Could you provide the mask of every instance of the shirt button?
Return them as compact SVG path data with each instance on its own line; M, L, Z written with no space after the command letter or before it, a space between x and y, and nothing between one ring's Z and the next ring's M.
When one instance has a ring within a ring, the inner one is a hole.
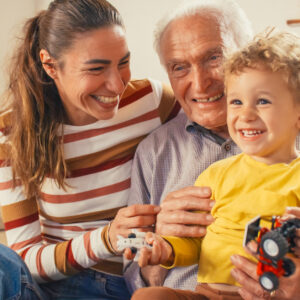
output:
M224 148L225 148L226 151L230 151L231 149L231 148L230 144L225 144Z

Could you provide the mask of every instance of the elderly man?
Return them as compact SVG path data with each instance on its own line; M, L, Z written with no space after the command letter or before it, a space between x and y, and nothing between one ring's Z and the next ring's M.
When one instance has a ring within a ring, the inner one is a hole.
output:
M162 64L166 70L175 95L182 107L184 112L171 121L154 132L139 145L134 162L132 177L132 186L129 204L142 203L161 205L162 209L157 218L156 231L161 234L193 237L205 235L205 226L213 221L210 213L196 214L190 211L196 210L209 211L213 204L210 199L210 190L206 188L189 187L201 172L212 163L220 159L239 153L239 150L229 137L226 124L226 106L222 70L224 53L240 47L252 37L251 27L244 13L233 1L217 0L199 0L187 3L177 9L161 22L156 30L155 45ZM140 270L136 263L128 265L125 274L131 289L134 290L144 285L160 285L164 277L163 286L174 288L195 290L196 282L197 266L171 269L168 273L158 267L150 267ZM237 268L232 275L245 286L241 291L245 299L258 299L265 294L257 282L254 264L239 256L234 256L233 261Z

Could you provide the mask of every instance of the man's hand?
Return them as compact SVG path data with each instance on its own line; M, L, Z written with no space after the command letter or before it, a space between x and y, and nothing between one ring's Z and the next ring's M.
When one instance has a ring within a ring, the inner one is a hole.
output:
M120 209L117 214L114 220L112 221L109 232L109 238L113 247L116 252L117 250L117 235L121 235L125 237L130 233L132 229L137 229L144 232L153 231L156 220L156 214L160 211L160 207L153 205L145 205L138 204Z
M287 207L284 215L281 220L285 220L293 218L299 218L300 220L300 208L298 207ZM296 236L294 239L296 246L294 250L294 254L298 257L300 257L300 228L298 229L296 229Z
M257 269L257 263L253 262L242 256L234 255L230 258L232 262L235 267L231 273L232 275L242 286L239 292L243 299L248 300L255 300L270 299L270 293L264 290L260 285L258 280ZM294 300L299 299L300 291L300 258L292 258L296 266L296 270L294 274L288 277L279 277L279 289L275 291L274 297L278 299L285 299ZM254 250L253 248L251 252Z
M206 231L206 226L212 223L213 221L210 211L215 202L210 199L211 195L211 190L207 187L200 187L190 186L171 193L164 199L161 205L161 210L157 216L156 232L162 235L171 235L181 237L200 237L205 235ZM192 211L202 211L205 213L196 213Z

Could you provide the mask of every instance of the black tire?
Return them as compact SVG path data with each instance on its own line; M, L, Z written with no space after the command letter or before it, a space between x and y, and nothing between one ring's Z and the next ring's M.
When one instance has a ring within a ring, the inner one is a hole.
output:
M283 268L285 272L283 276L287 277L291 275L295 272L296 267L294 263L291 259L287 258L283 258Z
M259 278L259 282L263 289L270 292L276 290L279 286L279 281L275 274L271 272L264 272Z
M263 235L261 241L260 247L261 247L266 258L268 258L272 260L278 260L282 258L288 252L289 248L288 242L286 240L279 232L275 231L270 231Z

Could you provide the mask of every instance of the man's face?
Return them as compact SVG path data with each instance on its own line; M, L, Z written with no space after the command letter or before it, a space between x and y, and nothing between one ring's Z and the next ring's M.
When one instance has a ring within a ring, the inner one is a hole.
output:
M224 131L227 135L226 120L226 100L224 94L224 88L222 66L223 61L222 42L219 26L216 21L206 18L198 16L189 16L173 21L167 28L162 37L161 48L162 61L166 68L174 92L184 111L190 120L195 122L202 126L215 131Z

